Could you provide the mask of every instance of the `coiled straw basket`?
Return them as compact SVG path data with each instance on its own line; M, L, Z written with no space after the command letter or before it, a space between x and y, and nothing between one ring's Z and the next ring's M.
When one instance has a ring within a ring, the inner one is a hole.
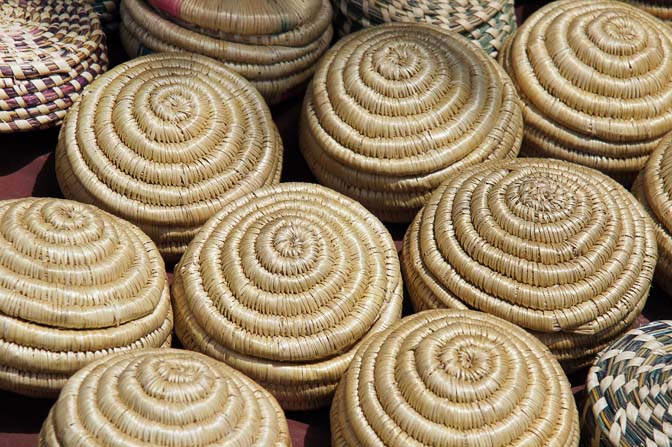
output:
M624 0L655 16L662 20L668 22L672 22L672 5L669 0L646 0L642 1L638 0Z
M328 405L338 382L347 368L358 346L372 334L381 331L400 318L402 301L402 285L397 254L391 237L382 224L359 204L317 184L284 183L256 191L227 206L207 223L191 244L175 271L175 280L172 291L176 320L176 334L185 347L224 361L255 380L271 392L286 410L308 410Z
M597 169L629 186L663 135L672 130L672 29L651 16L628 4L612 1L562 0L553 2L533 14L508 42L500 56L500 60L516 85L524 103L525 137L522 148L522 154L563 159Z
M0 388L32 396L56 396L69 377L88 363L113 352L137 348L171 346L172 316L167 278L162 259L151 240L136 227L91 206L65 200L32 198L0 202Z
M120 0L84 0L84 2L90 4L93 8L100 16L101 20L104 24L109 25L119 20L118 11Z
M478 312L455 310L434 310L413 315L402 320L384 332L372 337L362 345L337 390L330 413L333 447L387 447L460 445L465 447L526 445L578 447L579 433L578 414L567 378L546 347L523 330L501 319Z
M158 51L187 51L202 54L219 60L248 79L262 94L269 104L275 104L302 91L304 85L312 76L317 61L330 44L333 34L332 21L332 9L328 0L249 0L242 2L235 0L193 0L189 1L163 0L152 0L149 5L145 0L125 0L121 6L122 23L120 29L122 41L127 53L132 57Z
M84 88L96 77L107 69L107 51L104 34L98 16L91 7L79 0L7 0L0 3L0 133L22 132L58 126L68 110Z
M472 308L498 316L530 330L546 344L568 372L588 366L598 352L630 327L645 305L657 259L656 241L652 223L635 198L616 182L597 171L557 160L520 159L507 162L490 162L461 172L438 188L410 226L403 243L402 268L411 300L416 310L445 307L454 308Z
M282 164L282 143L268 108L255 88L243 78L212 59L188 53L151 55L125 63L108 72L89 88L80 102L74 106L61 132L56 153L56 168L58 181L65 196L86 203L91 203L139 225L156 243L167 262L176 262L201 225L226 204L251 191L279 181Z
M670 387L672 383L672 321L656 321L630 331L603 352L589 371L586 388L587 398L582 418L581 446L586 447L656 446L668 446L672 437L669 428Z
M509 159L517 156L522 138L522 117L514 87L502 69L476 46L458 35L434 26L419 24L388 24L367 29L343 38L322 59L306 95L300 124L300 148L312 171L321 183L356 199L384 221L409 223L434 189L460 169L491 159Z
M288 428L283 412L271 395L247 377L221 363L199 354L187 351L166 349L162 350L143 350L109 356L79 371L67 384L44 424L40 434L39 447L72 447L86 445L113 447L121 445L170 446L291 447Z
M672 133L666 136L651 156L645 167L638 177L633 187L633 193L644 206L654 222L659 254L658 262L654 278L658 286L667 293L672 295L672 215L670 211L672 207Z
M412 22L429 23L460 34L471 40L492 56L496 57L504 42L516 28L516 17L514 7L514 0L418 0L333 0L337 24L341 36L363 28L390 22Z

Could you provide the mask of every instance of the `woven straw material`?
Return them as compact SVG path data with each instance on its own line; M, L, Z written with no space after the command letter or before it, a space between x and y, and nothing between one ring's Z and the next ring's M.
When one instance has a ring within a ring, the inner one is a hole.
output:
M659 253L658 262L654 278L658 286L668 294L672 296L672 215L670 211L672 207L672 132L662 140L659 146L649 159L645 168L638 177L633 187L633 193L644 206L654 222Z
M58 182L65 196L82 202L95 204L138 225L153 239L168 262L176 262L201 225L226 204L251 191L279 181L282 164L282 142L269 110L260 94L246 80L214 60L193 54L182 53L151 55L125 63L107 73L90 86L80 102L74 106L63 127L56 152L56 166Z
M223 364L200 354L179 350L142 350L109 356L81 370L68 382L44 424L40 434L39 447L120 446L213 447L291 447L287 422L281 408L270 394L246 376Z
M418 24L388 24L367 29L343 38L322 59L305 98L300 127L300 148L311 169L320 182L359 201L385 222L410 222L434 189L460 169L490 159L508 159L516 157L522 138L522 117L514 87L503 70L477 47L458 35L434 26Z
M656 321L630 331L603 352L589 371L586 388L587 398L582 418L581 446L586 447L628 447L633 446L664 447L669 446L672 438L669 427L670 387L672 383L672 321Z
M50 0L11 0L0 3L0 133L20 132L46 128L59 125L68 110L85 86L92 82L95 77L107 69L107 60L105 38L98 16L91 8L80 1Z
M661 19L668 22L672 21L672 6L669 0L649 0L645 1L633 0L624 0Z
M471 40L495 58L506 40L516 28L516 19L513 0L345 0L333 0L336 20L339 25L339 31L342 36L369 26L392 22L414 22L429 23L460 34Z
M111 22L117 22L119 19L118 14L119 0L82 0L86 3L90 4L93 8L100 16L103 23L107 24Z
M125 0L121 7L122 24L121 31L122 42L128 54L134 56L160 51L188 51L216 58L248 79L262 94L269 104L277 104L288 97L296 95L313 74L317 61L328 47L333 35L332 20L332 9L328 0L269 1L259 0L243 2L216 2L202 1L188 2L154 1L173 13L168 19L142 0ZM187 9L198 12L194 14L210 18L200 22L218 29L206 29L178 20L175 16L185 17Z
M338 387L330 413L333 447L382 447L433 446L488 447L529 445L567 447L579 446L579 421L569 382L547 348L523 330L501 319L478 312L455 310L433 310L407 317L384 332L370 338L358 351L350 367Z
M454 308L472 308L498 316L530 330L548 345L566 370L571 371L587 366L601 349L631 327L646 302L657 259L656 239L652 223L636 199L615 181L597 171L557 160L521 159L507 162L490 162L462 172L439 187L409 228L403 242L402 269L413 306L417 310L445 307Z
M109 353L134 348L171 346L172 316L167 278L163 262L151 240L136 227L91 206L65 200L33 198L0 202L0 388L32 396L56 396L69 377L83 366Z
M384 329L401 317L402 285L398 257L391 237L382 224L359 204L317 184L285 183L257 191L227 206L207 223L191 244L175 271L175 281L172 291L176 322L176 334L185 347L224 361L257 381L274 395L285 409L306 410L328 405L338 382L347 368L358 345L370 335Z
M627 4L613 1L563 0L553 2L534 13L508 41L500 56L500 61L512 78L524 103L525 135L522 154L562 159L597 169L628 185L632 182L663 135L672 130L672 28L663 26L657 19Z

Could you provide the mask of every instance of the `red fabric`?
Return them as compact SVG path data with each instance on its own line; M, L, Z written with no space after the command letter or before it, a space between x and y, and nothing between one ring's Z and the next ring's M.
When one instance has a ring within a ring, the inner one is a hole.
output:
M180 11L182 0L148 0L148 2L157 9L163 11L172 16L177 18L181 18Z

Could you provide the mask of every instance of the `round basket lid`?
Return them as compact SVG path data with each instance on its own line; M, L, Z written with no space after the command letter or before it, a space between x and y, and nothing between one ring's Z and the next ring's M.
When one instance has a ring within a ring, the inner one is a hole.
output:
M556 160L520 159L507 162L491 162L463 171L437 189L410 227L404 239L402 265L411 299L416 309L443 307L472 308L496 315L535 332L548 345L569 371L586 365L585 349L597 350L630 327L645 304L657 258L655 235L649 219L634 197L612 179L594 170Z
M641 168L661 137L672 129L672 28L663 26L656 19L625 3L607 1L563 0L551 3L531 16L508 42L499 58L517 87L524 104L523 113L526 121L524 146L530 153L568 160L601 170L629 184Z
M359 204L331 190L313 184L283 183L276 186L261 189L227 206L207 223L191 244L175 271L174 295L178 337L187 348L201 351L224 361L258 381L274 393L284 408L303 409L318 407L328 403L334 388L359 343L369 335L385 328L401 315L402 287L398 259L393 241L383 225Z
M272 396L249 378L223 364L200 354L181 350L164 349L160 350L140 350L106 357L79 371L64 388L43 426L40 435L40 447L75 447L83 444L110 447L123 444L138 446L159 445L169 447L191 446L264 447L291 447L286 419L280 407Z
M382 333L370 338L359 350L338 388L331 411L332 446L337 447L378 446L395 447L418 445L475 447L521 445L530 442L536 445L578 447L579 429L578 416L570 385L559 364L539 341L522 329L498 318L477 312L453 310L434 310L407 317Z
M460 36L433 26L418 24L387 24L365 30L342 39L321 60L306 97L301 123L300 147L310 167L320 182L358 200L384 220L408 222L422 206L433 190L457 170L490 159L515 158L522 138L522 118L515 89L502 69L478 47Z
M91 206L65 200L32 198L0 202L0 334L0 387L28 394L43 395L56 395L68 376L96 358L117 350L141 347L159 347L170 344L172 317L167 279L163 261L151 240L136 227Z
M86 94L69 115L60 136L56 156L56 166L59 184L66 197L97 205L138 225L154 240L167 260L177 260L201 224L227 203L262 186L278 182L282 165L282 143L268 108L257 91L239 75L208 58L185 53L151 55L125 63L104 75L88 89Z

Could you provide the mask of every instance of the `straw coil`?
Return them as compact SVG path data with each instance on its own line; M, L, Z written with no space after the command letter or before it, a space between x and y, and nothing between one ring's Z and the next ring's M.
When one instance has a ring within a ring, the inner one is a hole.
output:
M672 21L672 6L668 0L646 0L642 1L638 0L624 0L636 6L650 14L657 17L662 20L668 22Z
M69 108L88 84L97 76L107 69L107 52L104 33L97 15L92 8L81 1L49 0L10 0L0 4L0 133L20 132L52 127L60 124Z
M104 75L88 89L81 101L74 106L61 132L56 153L57 179L65 196L86 203L91 203L138 225L153 239L168 262L176 262L202 224L226 204L257 188L279 182L282 165L282 142L269 110L260 94L244 78L211 59L191 53L151 55L122 64Z
M658 20L628 4L610 1L560 0L549 4L532 15L509 40L500 56L500 60L516 85L524 103L525 135L522 154L562 159L597 169L628 185L632 182L663 135L672 130L672 28L663 26Z
M569 383L560 366L545 346L523 330L501 319L478 312L459 310L432 310L407 317L383 332L372 337L362 345L337 390L330 413L333 447L360 447L453 446L467 447L528 445L578 447L579 435L578 415Z
M128 54L133 57L154 52L167 51L188 51L218 59L228 67L244 76L260 91L268 103L272 105L297 94L313 74L317 61L328 47L333 36L332 19L332 10L329 0L285 0L270 2L263 0L240 2L230 0L224 1L153 1L151 6L143 0L125 0L121 7L122 24L120 29L122 42Z
M582 417L581 445L585 447L624 447L635 446L662 447L670 445L672 438L669 428L670 387L672 383L672 321L655 321L630 331L605 350L595 362L588 374L586 389L587 398Z
M286 410L308 410L328 405L338 382L347 368L358 345L370 335L384 329L401 317L402 285L398 259L392 238L381 223L360 205L344 196L318 185L295 183L284 183L256 191L227 206L207 223L193 241L176 269L172 292L175 310L176 334L186 348L202 352L227 363L255 380L271 392Z
M68 382L51 411L40 432L39 447L70 447L93 445L103 447L134 446L199 447L204 446L239 447L290 447L291 443L286 419L280 407L270 394L244 375L223 364L200 354L181 350L142 350L109 356L82 369Z
M549 347L567 371L573 371L589 365L597 353L631 326L645 305L657 259L656 239L652 223L636 199L615 181L597 171L557 160L520 159L507 162L491 162L463 171L439 187L410 226L403 243L402 269L411 300L416 310L445 307L475 309L501 317L531 331Z
M83 366L110 353L134 348L171 346L172 316L167 278L163 262L151 240L136 227L89 205L64 200L31 198L0 202L0 388L32 396L56 396L68 378Z
M333 0L336 17L335 21L342 36L369 26L393 22L412 22L429 23L460 34L471 40L493 57L497 56L505 41L516 28L516 18L513 0L414 0L410 1L390 0Z
M300 148L312 171L321 183L356 199L384 221L409 222L436 188L460 169L491 159L511 159L517 156L522 138L522 117L514 87L503 70L477 47L458 35L431 25L398 23L373 27L345 37L329 50L320 63L305 98L300 127Z
M119 18L118 16L119 0L83 0L84 2L89 4L93 6L94 11L100 15L101 21L105 24L109 24L113 22L118 22Z

